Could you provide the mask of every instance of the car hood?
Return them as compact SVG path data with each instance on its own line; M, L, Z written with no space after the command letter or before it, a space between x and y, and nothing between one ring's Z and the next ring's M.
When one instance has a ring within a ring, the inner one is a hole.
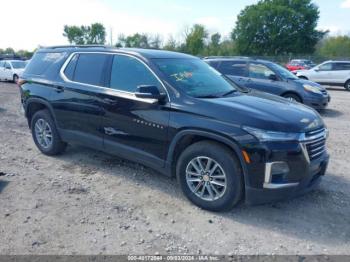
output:
M247 94L238 94L232 97L213 99L206 99L206 102L211 104L217 108L214 110L210 110L208 105L208 110L218 112L217 118L226 122L230 122L239 125L243 125L267 130L285 132L305 132L323 127L324 123L319 114L313 109L296 102L292 102L278 96L273 95L256 91L252 91Z

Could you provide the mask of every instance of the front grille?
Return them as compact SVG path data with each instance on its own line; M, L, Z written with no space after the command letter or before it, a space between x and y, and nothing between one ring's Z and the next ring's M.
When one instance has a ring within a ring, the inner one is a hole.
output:
M308 132L305 135L305 140L304 144L305 144L310 161L314 160L322 156L322 155L326 150L326 137L327 137L326 133L326 129L322 128L324 129L320 129Z

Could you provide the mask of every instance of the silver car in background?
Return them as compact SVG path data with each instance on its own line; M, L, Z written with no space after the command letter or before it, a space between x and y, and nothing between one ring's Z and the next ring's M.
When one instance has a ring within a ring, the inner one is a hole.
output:
M350 61L327 61L323 63L308 70L299 70L295 73L299 78L304 79L310 80L316 82L320 84L327 85L344 86L346 90L350 91Z

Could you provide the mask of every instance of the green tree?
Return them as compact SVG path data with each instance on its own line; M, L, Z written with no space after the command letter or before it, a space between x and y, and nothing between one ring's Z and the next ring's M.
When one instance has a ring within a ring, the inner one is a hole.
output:
M136 34L125 37L124 35L119 36L118 42L116 46L126 47L137 48L150 48L150 44L149 42L150 40L148 35L146 34L134 33Z
M332 58L339 57L350 58L350 36L336 36L334 37L328 37L321 41L319 45L317 50L317 54L324 57Z
M209 45L208 44L206 55L219 55L220 53L221 46L220 45L221 39L221 35L219 33L215 33L211 35Z
M292 53L300 54L304 53L314 53L316 43L324 36L326 32L316 30L317 24L319 17L319 8L309 0L261 0L256 4L248 6L239 14L235 28L232 33L232 38L236 43L237 51L242 54L249 55L276 55Z
M106 40L106 32L105 28L102 24L98 23L94 23L89 26L71 26L65 25L64 27L64 31L63 36L67 37L69 43L72 44L82 45L87 44L105 44Z
M208 34L204 26L199 24L195 24L186 35L185 40L185 48L184 48L186 52L195 55L199 55L203 54L203 51L205 47L205 42L208 36Z
M171 35L170 34L169 38L166 43L163 47L164 50L175 51L179 50L178 49L178 45L177 42L173 36Z

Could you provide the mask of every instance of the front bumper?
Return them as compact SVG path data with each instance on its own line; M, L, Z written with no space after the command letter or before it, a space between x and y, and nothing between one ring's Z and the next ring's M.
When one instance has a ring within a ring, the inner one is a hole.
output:
M306 98L304 100L304 104L308 105L309 106L314 108L315 109L325 109L328 105L331 99L330 95L328 94L315 98L317 97L313 98L312 97Z
M245 199L247 204L258 204L265 203L297 196L309 191L314 188L325 174L329 160L329 155L326 150L326 145L327 129L319 129L309 132L301 137L299 141L291 142L276 142L250 143L243 146L243 150L247 152L250 157L250 163L245 165Z
M306 169L304 175L301 180L288 183L288 186L266 188L257 188L246 186L246 195L245 202L248 204L260 204L278 201L296 197L304 194L310 191L316 187L320 182L322 178L326 172L329 160L329 155L325 154L322 158L320 158L316 161L311 162L307 170Z

